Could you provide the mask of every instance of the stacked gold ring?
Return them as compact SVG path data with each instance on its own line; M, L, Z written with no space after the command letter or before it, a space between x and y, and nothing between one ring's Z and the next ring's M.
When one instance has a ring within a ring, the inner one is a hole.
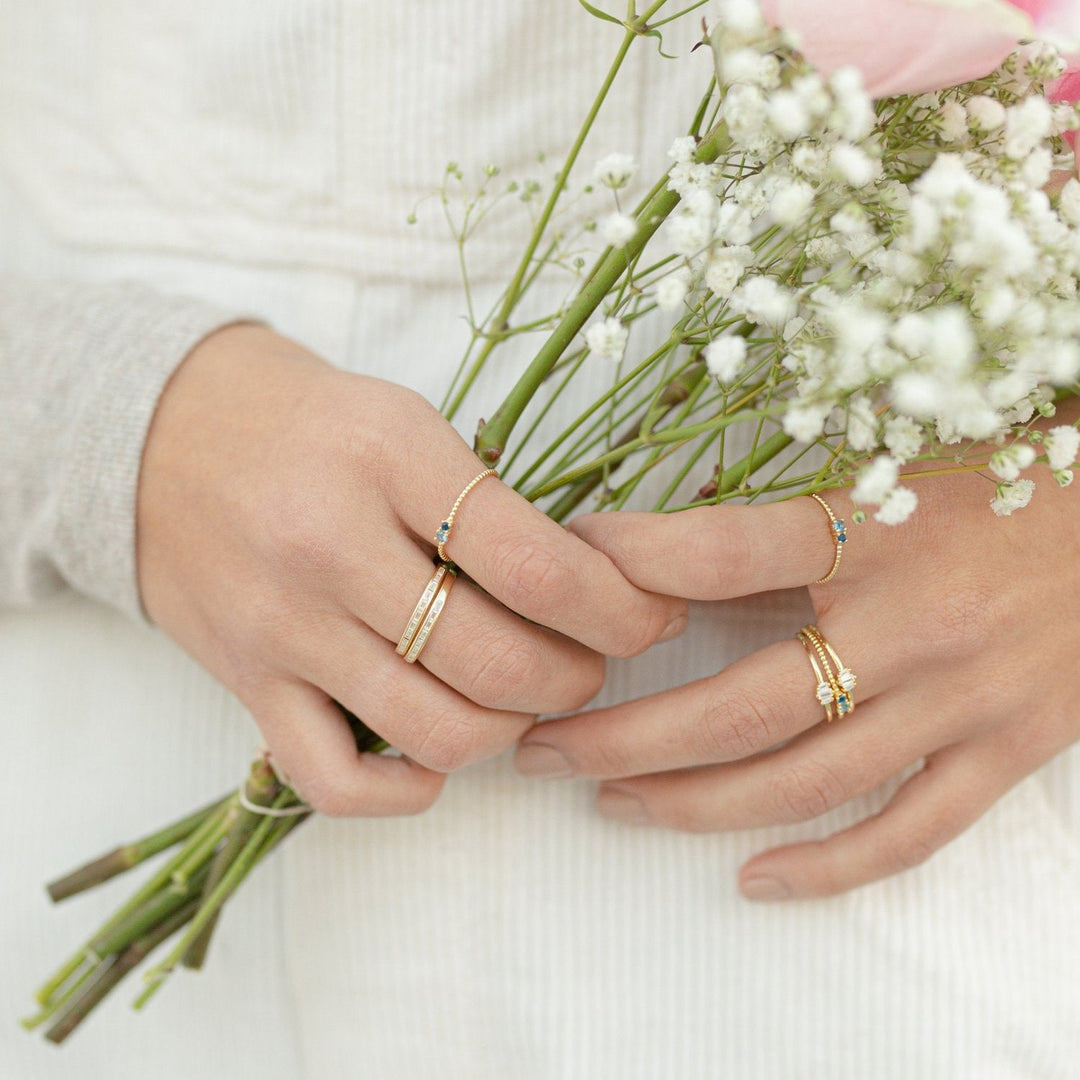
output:
M428 641L438 619L442 613L448 596L457 576L457 571L451 564L439 562L414 609L397 645L396 652L404 658L407 663L415 663Z
M834 649L816 626L811 624L803 627L796 636L806 651L817 680L815 695L825 712L826 720L831 722L834 718L849 715L854 712L855 706L853 691L857 683L856 675L843 664Z

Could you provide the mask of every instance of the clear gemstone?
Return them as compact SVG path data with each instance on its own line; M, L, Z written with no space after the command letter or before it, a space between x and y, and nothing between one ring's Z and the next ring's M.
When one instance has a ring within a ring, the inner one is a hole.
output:
M849 692L855 688L856 684L856 677L853 672L846 668L840 671L838 678L839 683L843 689Z
M816 690L816 697L822 705L830 703L833 699L834 695L831 687L825 683L819 683Z

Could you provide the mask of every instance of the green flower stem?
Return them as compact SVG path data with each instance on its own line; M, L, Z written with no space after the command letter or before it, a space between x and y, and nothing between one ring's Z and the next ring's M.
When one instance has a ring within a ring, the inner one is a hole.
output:
M523 284L532 267L534 256L567 183L570 173L631 46L639 34L635 29L627 28L624 38L557 177L550 194L538 218L529 241L498 309L490 323L493 328L454 396L446 405L443 412L447 419L452 419L493 350L507 335L510 318L523 294Z
M99 928L88 942L68 959L36 992L36 998L43 1005L49 1004L58 991L87 962L87 954L96 939L108 933L170 882L174 868L180 864L190 849L200 842L205 834L215 828L217 823L225 814L230 796L219 803L217 807L189 837L177 855L162 867L104 924Z
M180 883L170 883L134 911L129 913L121 922L96 938L91 946L91 952L103 958L121 951L149 932L190 900L198 897L211 868L208 862Z
M239 806L239 796L235 794L226 801L225 811L216 818L212 827L199 839L198 843L192 844L173 867L171 878L177 886L184 886L190 878L208 864L218 846L225 836L234 809Z
M45 886L51 898L55 903L93 887L140 864L153 856L186 839L215 811L221 808L226 799L222 799L199 810L150 835L122 846L84 865Z
M493 465L501 458L510 435L522 413L556 363L612 289L619 278L636 259L659 227L681 201L677 193L665 187L652 198L638 217L639 227L636 236L624 247L605 251L565 314L490 421L481 426L474 448L481 459ZM725 125L719 124L699 145L694 159L701 163L713 162L731 143Z
M189 901L145 935L133 942L121 952L111 957L97 969L94 979L68 1004L45 1034L45 1038L56 1044L62 1043L123 978L142 962L149 953L189 921L195 913L199 902L197 898Z
M689 366L665 387L656 405L649 407L644 416L623 433L614 445L613 450L642 438L644 433L648 432L668 414L689 399L706 374L705 363L699 362ZM564 520L623 462L619 461L607 467L598 467L576 483L547 511L548 516L559 522Z
M281 819L265 816L258 824L244 848L230 866L209 896L205 897L185 932L166 958L146 974L147 986L135 1001L135 1008L142 1008L182 959L191 945L226 901L236 890L259 860L298 823L296 819ZM287 789L274 798L273 809L282 809L295 804L296 795ZM267 842L272 832L276 835L272 843Z
M214 856L209 873L202 889L202 897L209 897L229 868L242 851L262 818L258 814L238 804L230 809L230 820L227 825L225 842ZM281 789L274 771L263 757L252 763L246 785L246 794L251 803L260 806L270 806ZM220 914L220 908L195 939L183 957L183 966L199 971L203 966L212 936Z

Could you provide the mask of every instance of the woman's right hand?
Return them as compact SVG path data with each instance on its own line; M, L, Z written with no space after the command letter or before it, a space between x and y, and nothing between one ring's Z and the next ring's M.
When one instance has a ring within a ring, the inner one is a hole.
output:
M650 594L630 585L607 558L556 525L500 481L479 483L460 507L445 551L485 591L459 581L418 663L407 665L394 648L433 570L434 532L463 489L484 467L452 428L421 396L394 384L338 371L290 340L260 326L236 325L215 332L190 353L165 389L148 437L138 486L137 543L140 590L148 616L235 693L253 715L277 763L316 810L335 816L411 813L427 808L439 793L445 772L504 750L529 727L538 713L576 710L595 694L603 680L603 655L629 656L681 631L687 617L683 602ZM407 756L400 758L358 753L336 700Z

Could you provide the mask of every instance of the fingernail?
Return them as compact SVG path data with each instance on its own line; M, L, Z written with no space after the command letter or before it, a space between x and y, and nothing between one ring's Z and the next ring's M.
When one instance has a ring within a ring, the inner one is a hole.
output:
M514 756L514 766L522 776L552 779L567 778L573 776L573 770L568 760L560 751L548 745L539 743L520 744Z
M792 891L789 885L779 878L766 876L750 877L742 882L740 888L742 895L749 900L760 901L772 901L786 899L792 897Z
M652 823L653 819L641 800L636 796L620 791L602 789L597 793L596 806L599 813L606 817L632 825L646 825Z
M684 633L687 628L689 620L687 612L684 611L669 623L666 628L657 640L660 642L671 640L678 637Z

